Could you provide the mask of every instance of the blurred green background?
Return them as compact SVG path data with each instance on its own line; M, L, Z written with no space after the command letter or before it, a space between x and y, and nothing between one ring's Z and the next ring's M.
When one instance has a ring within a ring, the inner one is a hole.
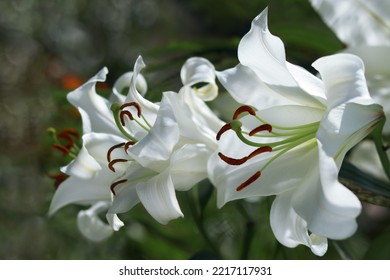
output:
M66 102L66 95L72 88L72 81L85 81L104 66L109 67L108 88L123 73L131 70L137 56L142 55L147 65L144 73L149 85L149 98L158 100L163 90L178 90L180 86L179 70L185 60L191 56L203 56L211 60L219 70L237 64L236 51L239 40L249 29L253 18L269 5L269 24L271 32L281 37L285 43L289 61L308 67L318 57L340 51L343 46L314 12L307 1L217 0L93 0L26 0L10 1L0 1L0 255L0 259L166 259L217 258L213 247L222 252L225 258L274 259L318 259L305 247L290 249L277 245L269 226L269 210L272 199L254 203L243 202L231 203L219 211L215 206L215 193L206 181L189 193L178 193L185 217L162 226L152 220L141 205L121 216L127 225L104 242L96 243L84 239L77 229L76 216L81 207L73 205L62 209L51 218L46 215L54 192L53 181L47 177L47 173L57 173L59 167L68 162L60 153L50 148L51 141L46 128L53 127L59 130L70 127L80 130L81 122L77 112ZM359 219L359 231L350 239L338 243L330 242L329 252L322 259L359 258L390 258L389 210L384 208L366 204L363 213ZM208 232L210 240L204 241L203 232ZM107 97L108 91L103 88L100 92Z

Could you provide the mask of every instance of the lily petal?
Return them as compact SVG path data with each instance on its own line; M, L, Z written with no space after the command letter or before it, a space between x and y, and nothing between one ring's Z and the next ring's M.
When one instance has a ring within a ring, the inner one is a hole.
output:
M111 195L109 187L111 183L112 175L105 170L101 170L92 178L87 179L79 178L75 176L71 176L64 181L59 187L56 191L52 199L51 204L49 210L49 215L52 215L61 208L69 204L88 204L93 203L99 201L111 201Z
M390 5L389 1L373 0L368 1L354 0L335 1L331 0L310 0L311 4L319 13L328 26L337 34L338 38L346 44L351 46L368 45L390 45Z
M298 102L310 106L314 106L323 107L321 100L317 100L317 96L305 92L299 85L290 71L286 59L284 45L280 38L273 35L268 31L267 17L268 9L266 8L263 12L254 19L250 30L241 40L238 49L238 57L241 64L252 69L260 79L272 89L276 91L280 94L294 102ZM316 80L313 76L312 80Z
M170 175L168 171L164 171L147 181L145 185L137 185L136 190L141 202L152 217L162 224L167 224L170 220L178 218L183 217L183 213L181 212L180 207L177 200L173 183Z
M73 105L78 108L82 117L83 127L83 133L95 132L110 133L116 135L120 135L115 123L110 107L111 105L109 101L97 94L95 87L97 82L104 82L108 72L107 68L104 68L83 85L77 89L69 93L67 96L68 101Z
M361 204L357 197L337 180L338 168L333 159L326 154L323 150L322 144L318 140L319 162L319 166L314 167L314 170L309 170L308 179L304 179L308 182L295 190L292 200L292 205L297 214L307 222L307 226L309 230L318 235L327 237L333 239L344 239L351 236L356 230L357 226L356 217L361 213Z
M204 101L209 101L213 100L217 97L218 93L218 87L215 82L215 68L207 59L199 57L192 57L186 61L182 67L180 75L183 85L192 87L202 83L207 83L199 88L194 88L194 92Z
M179 139L179 128L174 115L169 104L164 96L161 102L160 108L158 112L156 121L154 125L150 130L147 135L128 150L128 154L143 166L154 170L160 172L165 169L168 164L167 162L169 159L173 149Z
M205 145L199 144L187 144L175 151L172 155L170 163L170 172L172 180L176 190L184 191L189 189L199 182L207 177L207 162L209 158L211 153L209 149Z
M90 208L79 212L77 218L77 224L80 231L87 239L97 242L103 241L109 237L113 234L113 230L110 225L105 223L99 218L98 214L108 209L108 203L104 202L99 202L95 204Z
M326 238L313 234L309 236L306 222L300 217L297 214L291 206L292 191L278 195L275 199L271 207L270 218L271 227L275 236L279 242L288 247L292 248L302 244L310 247L312 251L315 255L322 256L326 253L328 245Z

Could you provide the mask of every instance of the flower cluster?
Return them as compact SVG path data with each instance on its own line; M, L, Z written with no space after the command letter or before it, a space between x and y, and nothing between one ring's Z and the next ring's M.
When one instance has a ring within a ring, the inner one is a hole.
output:
M283 42L268 30L266 9L253 20L251 30L241 39L238 49L239 64L234 68L218 71L208 60L198 57L189 58L182 67L180 76L183 85L178 92L169 91L162 93L161 102L154 103L145 98L147 84L141 72L145 65L140 56L135 63L134 70L121 76L114 85L109 100L96 93L96 83L105 81L108 70L104 68L81 87L68 94L68 101L79 109L83 123L82 146L72 162L60 169L64 175L54 196L49 211L51 215L66 205L73 203L91 206L86 210L80 211L77 218L80 231L91 240L101 241L124 225L117 215L130 211L139 201L151 216L162 225L183 216L175 191L187 191L204 179L209 179L217 191L217 206L221 207L233 200L275 196L270 212L271 227L277 240L288 248L302 244L308 246L315 255L323 256L327 250L327 239L344 239L353 235L357 227L356 219L362 207L358 197L338 181L338 174L347 152L384 122L383 110L370 95L365 76L363 61L358 56L348 53L340 53L320 58L311 65L319 72L316 76L303 68L287 61ZM217 78L230 95L241 105L226 124L205 103L218 98ZM107 222L99 218L100 213L106 213Z

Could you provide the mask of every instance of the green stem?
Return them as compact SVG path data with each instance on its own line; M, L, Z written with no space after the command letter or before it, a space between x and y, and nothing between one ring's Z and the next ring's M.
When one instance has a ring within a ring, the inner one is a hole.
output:
M388 156L384 148L382 133L385 121L385 117L379 124L376 129L372 132L372 136L375 144L376 149L385 173L389 179L390 181L390 161Z
M134 142L138 142L138 140L129 134L123 127L119 119L119 118L118 114L120 110L120 106L116 104L112 104L111 109L113 113L115 122L118 128L122 133L122 134L130 140Z
M240 212L246 221L245 228L245 232L244 234L242 247L240 257L241 260L245 260L248 259L251 245L255 232L255 224L245 208L241 203L237 203L237 206Z
M191 192L187 192L188 203L190 210L192 216L195 223L207 246L209 246L219 259L223 259L222 255L215 243L211 239L207 232L207 231L204 226L203 219L203 215L200 215L197 210L194 199L194 193L193 191Z

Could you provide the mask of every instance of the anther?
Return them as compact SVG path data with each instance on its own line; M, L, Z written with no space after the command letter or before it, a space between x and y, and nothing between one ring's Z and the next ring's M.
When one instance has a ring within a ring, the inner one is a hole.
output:
M129 160L123 159L117 159L110 161L108 165L109 169L114 172L115 172L115 170L114 165L121 162L126 162Z
M51 146L55 149L59 150L60 151L65 155L68 155L70 152L69 148L66 147L62 145L58 144L52 144Z
M244 182L237 187L236 190L236 191L240 191L242 190L251 184L255 181L261 176L261 172L259 171L258 171L254 174Z
M267 152L272 152L272 148L269 146L264 146L257 148L257 149L249 154L249 155L239 159L229 157L219 152L218 155L222 160L231 165L240 165L244 163L250 159L262 153Z
M120 121L123 127L124 125L125 127L124 116L128 116L130 120L134 120L134 118L131 113L132 112L126 111L121 111L120 114Z
M136 142L134 141L129 141L125 144L124 149L127 155L127 150L128 150L130 146L134 145Z
M263 124L255 128L249 132L249 136L252 136L257 133L263 131L268 131L270 134L272 131L272 126L268 124Z
M218 140L219 141L223 133L224 133L232 128L230 123L226 123L218 132L216 136L216 140Z
M137 109L137 116L140 117L141 117L141 107L139 103L135 102L128 102L130 103L126 103L121 106L120 105L120 110L123 110L124 108L133 106L134 107Z
M107 152L107 161L110 162L111 162L111 154L113 151L114 150L118 148L122 147L126 144L125 143L122 143L115 145L110 148Z
M235 112L233 116L233 120L237 119L242 113L246 112L254 116L256 115L256 114L255 110L251 107L247 105L246 105L239 107Z
M115 194L116 196L116 194L115 190L114 190L116 186L122 183L124 183L128 181L127 179L124 179L117 181L112 184L111 183L110 189L114 196Z
M59 139L63 139L67 141L67 143L68 144L64 145L67 149L70 149L74 144L74 138L78 139L80 137L79 133L76 130L69 128L61 131L56 137L59 141Z
M62 173L58 173L60 174L48 174L47 176L52 179L54 179L54 186L56 190L62 182L66 180L69 176L69 175Z

